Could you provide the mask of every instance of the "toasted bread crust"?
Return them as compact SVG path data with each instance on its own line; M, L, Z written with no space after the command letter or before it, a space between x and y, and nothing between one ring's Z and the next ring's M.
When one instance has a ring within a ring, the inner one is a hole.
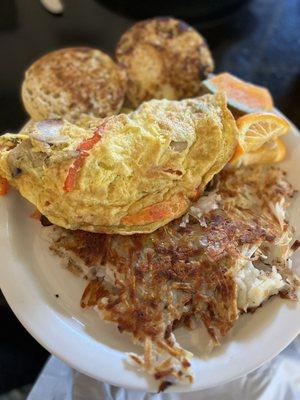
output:
M76 47L61 49L47 54L36 61L27 69L22 87L22 99L25 107L32 119L39 120L47 118L63 117L73 122L83 115L89 115L102 118L115 113L122 107L126 88L126 79L124 71L114 63L110 57L99 50L86 47Z
M209 49L203 37L194 29L182 21L171 18L154 18L137 23L122 35L116 49L116 58L120 66L126 69L128 80L127 97L134 106L138 106L141 102L154 98L180 99L199 95L201 81L214 69L214 63Z

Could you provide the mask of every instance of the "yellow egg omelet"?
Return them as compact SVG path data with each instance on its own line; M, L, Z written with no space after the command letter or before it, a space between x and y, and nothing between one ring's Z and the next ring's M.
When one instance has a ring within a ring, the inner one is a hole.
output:
M0 174L53 223L68 229L79 229L94 232L129 234L151 232L184 214L192 201L197 198L214 175L222 169L234 152L237 140L237 131L234 119L227 107L225 98L220 94L179 101L153 100L144 103L136 110L128 114L120 114L99 120L99 125L95 130L85 129L61 120L48 120L30 123L17 135L7 134L0 137Z

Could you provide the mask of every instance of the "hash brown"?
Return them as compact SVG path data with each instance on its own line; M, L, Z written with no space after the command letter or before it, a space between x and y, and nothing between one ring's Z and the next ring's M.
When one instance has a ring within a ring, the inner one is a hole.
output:
M81 231L72 232L56 227L50 228L50 250L62 257L67 268L90 280L81 298L82 307L93 307L105 320L116 324L120 332L130 333L135 341L144 347L144 356L130 354L132 361L140 368L144 369L159 381L163 390L167 383L192 381L191 354L176 341L176 330L177 326L197 327L197 321L201 320L215 344L219 344L222 337L228 333L241 313L252 312L271 296L277 294L293 300L297 299L296 291L299 281L291 269L291 255L298 244L293 245L293 233L286 219L286 212L293 189L286 180L283 172L279 168L260 167L244 168L234 171L222 171L208 191L195 203L191 206L187 214L150 234L128 236L95 234Z

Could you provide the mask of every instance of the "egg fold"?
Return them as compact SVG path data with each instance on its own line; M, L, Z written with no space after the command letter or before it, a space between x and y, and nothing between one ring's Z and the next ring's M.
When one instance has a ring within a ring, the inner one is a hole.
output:
M227 107L225 98L221 93L178 101L164 100L152 100L144 103L136 110L127 114L116 115L102 119L96 129L85 129L63 120L48 120L37 122L30 122L18 135L6 134L0 137L0 176L5 178L51 222L64 228L74 230L78 229L94 232L129 234L151 232L184 214L193 200L198 199L208 182L222 169L231 157L235 149L237 141L237 130L234 118Z

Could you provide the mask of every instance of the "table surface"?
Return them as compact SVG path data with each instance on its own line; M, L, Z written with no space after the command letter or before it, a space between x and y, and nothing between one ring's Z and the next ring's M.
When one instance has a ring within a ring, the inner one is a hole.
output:
M216 63L216 72L228 71L246 80L268 87L273 95L276 106L284 112L296 125L300 126L300 42L300 0L251 0L229 16L213 21L197 23L194 19L193 24L206 38L212 50ZM14 132L26 121L27 117L20 100L20 88L25 68L34 60L46 52L62 47L77 45L85 45L97 47L111 54L121 34L135 21L113 12L95 0L64 0L65 12L62 16L53 16L44 9L38 0L1 0L0 7L0 132ZM13 316L9 309L2 304L0 308L1 326L8 326L6 333L1 328L0 335L0 392L32 381L48 355L25 331ZM172 15L172 2L170 2L169 15Z

